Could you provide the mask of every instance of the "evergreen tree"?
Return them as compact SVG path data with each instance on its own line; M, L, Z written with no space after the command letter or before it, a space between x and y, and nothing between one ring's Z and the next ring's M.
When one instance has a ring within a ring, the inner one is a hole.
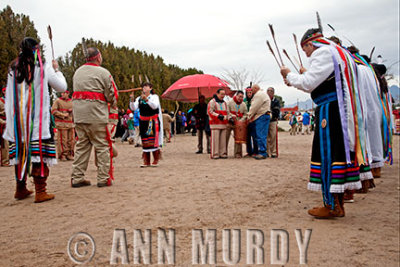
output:
M118 89L127 89L140 87L142 82L149 80L151 82L156 93L161 96L164 91L177 80L187 75L202 73L203 72L193 68L183 69L171 64L167 65L161 57L124 46L116 47L112 42L104 43L91 39L83 39L88 47L96 47L101 51L103 59L103 66L112 74ZM72 88L72 83L73 75L77 68L84 64L85 62L81 43L78 43L73 50L69 52L63 57L59 59L60 68L66 78L69 88ZM129 93L119 93L118 107L126 109L129 104ZM161 99L161 104L163 108L170 110L175 110L175 103L171 101ZM191 104L181 104L179 106L185 110L191 107ZM137 97L141 92L135 92Z
M15 14L9 5L0 11L0 84L1 88L5 87L7 82L7 76L9 65L18 55L19 51L19 46L24 37L30 37L34 38L40 42L40 39L35 28L34 23L30 20L28 16L21 14Z

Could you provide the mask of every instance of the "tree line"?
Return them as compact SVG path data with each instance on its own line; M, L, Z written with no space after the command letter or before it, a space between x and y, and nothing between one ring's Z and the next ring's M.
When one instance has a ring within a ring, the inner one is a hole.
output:
M153 85L155 92L160 96L169 86L182 77L194 74L202 74L203 72L195 68L189 68L185 69L173 64L166 64L162 57L149 53L124 46L120 47L115 46L112 42L105 43L98 40L88 39L83 38L82 42L85 42L87 47L96 47L101 51L103 59L103 66L108 69L113 76L118 89L127 89L140 87L141 83L145 81L150 81ZM29 17L23 14L15 14L9 5L0 12L0 84L1 88L6 87L8 69L10 62L18 56L20 43L24 37L29 36L37 39L40 43L40 38L33 22ZM72 80L74 72L85 62L82 47L82 43L80 42L69 52L65 55L57 59L61 70L67 81L68 87L72 92ZM125 109L129 106L130 93L120 93L118 101L118 107ZM161 99L161 103L162 107L171 111L175 110L175 103L172 101ZM184 103L180 103L180 109L187 110L195 105L194 104ZM141 93L137 91L134 96L138 96Z

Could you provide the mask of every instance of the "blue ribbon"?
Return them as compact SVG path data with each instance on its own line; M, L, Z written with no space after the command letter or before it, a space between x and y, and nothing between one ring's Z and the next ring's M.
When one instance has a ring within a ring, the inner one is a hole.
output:
M331 152L330 130L329 123L329 102L320 106L320 110L319 131L320 144L321 166L321 171L322 191L323 199L325 204L330 205L333 210L334 208L334 203L332 194L330 193L332 161ZM325 118L326 122L326 125L323 129L322 122Z

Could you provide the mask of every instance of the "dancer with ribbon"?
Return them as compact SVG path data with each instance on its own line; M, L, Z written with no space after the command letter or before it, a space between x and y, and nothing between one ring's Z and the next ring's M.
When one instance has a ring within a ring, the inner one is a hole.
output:
M109 71L101 66L103 60L100 51L96 48L87 48L83 44L83 49L86 60L86 63L77 69L73 77L73 109L75 125L75 129L78 137L74 161L72 166L71 183L71 187L80 187L90 185L90 181L85 180L84 176L87 168L92 148L94 146L98 164L97 173L97 187L111 186L114 179L113 172L113 154L111 134L108 128L110 109L112 107L116 107L118 92L112 76Z
M142 156L143 160L141 167L157 167L158 163L161 158L161 148L163 144L163 125L161 105L158 95L155 94L151 83L147 82L142 84L142 94L135 99L131 96L130 104L130 108L135 111L139 108L140 114L139 126L142 143L143 152ZM151 153L153 153L153 161L151 164Z
M309 29L304 35L301 41L301 46L306 55L310 60L310 67L302 74L293 73L285 65L280 69L286 85L293 86L302 91L310 93L313 100L318 106L315 111L316 117L316 127L312 149L310 180L308 186L308 190L322 190L324 206L311 209L307 213L318 218L345 217L343 194L346 189L352 190L361 188L358 163L363 164L363 152L360 146L363 140L360 133L362 120L359 120L359 106L357 100L357 83L355 73L355 64L348 52L334 43L324 38L322 32L322 27L315 29Z
M11 68L8 74L8 78L5 102L6 120L6 126L3 137L10 142L10 165L15 165L15 175L17 186L14 197L17 199L24 199L33 193L26 188L26 181L29 173L34 179L36 193L35 198L36 203L53 199L55 195L46 193L46 182L49 175L49 167L57 163L55 144L53 137L53 130L50 123L50 101L48 86L49 85L57 91L62 92L67 89L67 84L63 75L58 69L58 63L53 60L51 64L43 62L41 55L39 43L34 38L27 37L21 42L19 55L11 64Z

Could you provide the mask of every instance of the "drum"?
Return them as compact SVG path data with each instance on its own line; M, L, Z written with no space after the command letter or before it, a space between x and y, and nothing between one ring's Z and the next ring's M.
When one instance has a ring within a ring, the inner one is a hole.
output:
M246 143L247 131L247 122L245 121L235 121L234 133L235 143L241 144Z

